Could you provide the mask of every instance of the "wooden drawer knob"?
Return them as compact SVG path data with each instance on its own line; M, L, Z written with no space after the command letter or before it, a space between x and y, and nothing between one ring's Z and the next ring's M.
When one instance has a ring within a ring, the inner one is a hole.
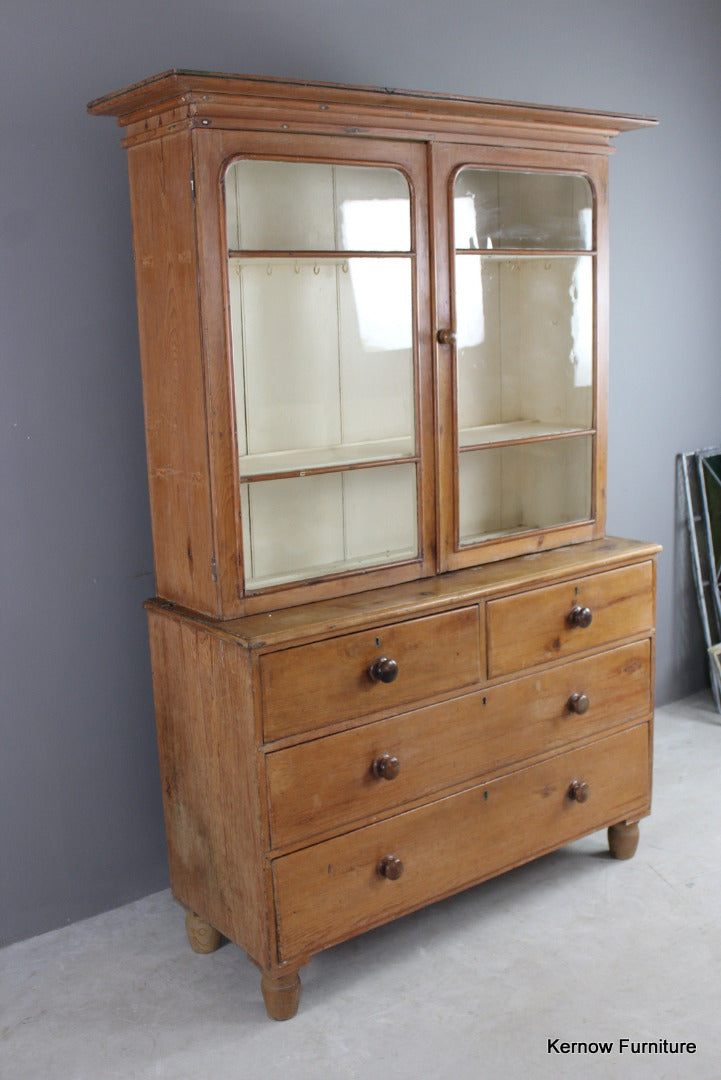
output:
M592 623L592 612L590 608L577 605L573 607L568 616L568 623L573 627L587 628Z
M370 678L374 681L379 681L385 683L391 683L397 678L399 670L397 660L383 656L374 661L369 668L369 672Z
M372 773L377 778L382 778L386 780L394 780L399 775L400 769L400 763L398 758L388 753L385 753L376 758L372 765Z
M588 711L590 704L588 697L582 693L573 693L569 699L568 704L569 710L575 714L582 715Z
M397 880L402 876L404 868L401 859L394 855L387 855L381 859L377 867L377 871L379 875L389 880Z
M437 331L437 340L439 344L446 346L456 344L457 336L456 332L449 328L442 328Z
M568 797L572 800L581 803L585 803L588 799L590 795L590 790L589 786L585 781L579 780L574 780L571 784L568 790Z

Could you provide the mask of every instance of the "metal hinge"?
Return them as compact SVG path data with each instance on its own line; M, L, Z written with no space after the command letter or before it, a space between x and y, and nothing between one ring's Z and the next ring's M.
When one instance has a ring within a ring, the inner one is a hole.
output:
M217 573L216 560L214 556L211 559L211 577L213 582L217 584Z

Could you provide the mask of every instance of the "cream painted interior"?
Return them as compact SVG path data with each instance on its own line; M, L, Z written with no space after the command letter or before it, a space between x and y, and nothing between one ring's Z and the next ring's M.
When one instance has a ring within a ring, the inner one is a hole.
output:
M467 544L516 532L529 531L588 519L591 514L593 435L572 437L504 445L461 453L459 457L459 521L460 543Z
M581 176L465 168L456 176L454 192L455 280L454 294L457 335L457 405L459 456L459 541L465 545L513 532L537 529L590 518L593 462L594 292L592 238L592 194L588 181ZM566 437L575 432L589 432L582 437Z
M395 169L298 162L243 160L231 164L226 179L231 324L235 379L237 441L242 488L246 586L256 588L415 557L418 553L415 463L390 464L416 454L415 417L413 263L409 188L405 177ZM330 470L385 461L375 468Z
M241 484L244 552L246 557L246 583L251 587L260 588L308 577L394 562L417 555L417 544L415 463L403 463L390 466L289 477Z

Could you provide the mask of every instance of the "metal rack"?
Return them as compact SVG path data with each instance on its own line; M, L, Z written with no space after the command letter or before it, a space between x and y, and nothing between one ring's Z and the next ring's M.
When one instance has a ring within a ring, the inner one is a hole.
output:
M721 712L721 446L684 453L680 457L684 484L693 571L701 620L707 651L711 686L717 711Z

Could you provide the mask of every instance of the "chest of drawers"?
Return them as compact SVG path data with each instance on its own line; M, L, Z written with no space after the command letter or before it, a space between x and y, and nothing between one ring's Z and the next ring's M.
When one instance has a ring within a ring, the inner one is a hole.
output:
M223 934L245 949L260 969L268 1014L279 1019L294 1015L300 993L299 969L319 950L486 879L596 830L608 828L611 852L622 858L634 853L638 820L650 809L655 546L607 539L376 591L221 623L158 600L148 603L172 890L188 911L188 932L196 949L212 949Z

